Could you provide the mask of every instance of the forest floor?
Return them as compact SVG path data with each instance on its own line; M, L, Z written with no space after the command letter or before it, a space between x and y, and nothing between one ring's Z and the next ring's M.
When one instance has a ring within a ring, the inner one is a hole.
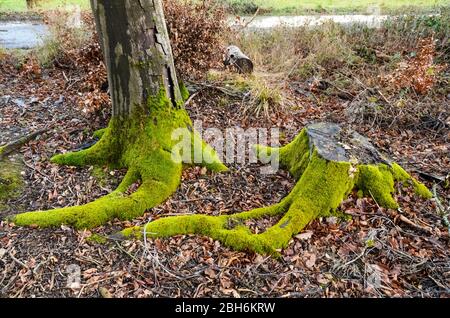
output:
M412 190L398 186L396 197L401 208L397 210L381 209L372 198L359 198L355 192L338 208L344 216L323 218L314 221L283 250L280 259L230 250L208 237L194 236L176 236L171 238L143 241L92 240L93 237L107 237L119 229L142 224L163 216L192 213L216 215L243 211L279 202L292 188L295 182L289 174L281 171L271 175L261 174L260 165L230 165L230 173L214 174L199 168L185 170L179 190L166 202L133 221L116 220L96 229L79 231L65 226L55 229L34 229L18 227L4 221L0 221L0 297L318 297L450 297L450 240L447 227L442 216L450 201L450 189L445 185L450 169L450 127L445 118L437 124L401 126L395 119L390 125L381 125L377 120L355 121L348 117L349 96L318 89L306 91L310 84L288 79L280 89L293 106L270 110L270 117L257 117L248 111L246 102L223 89L225 84L216 81L189 85L195 95L185 106L193 120L201 120L204 128L214 127L223 130L232 127L280 128L283 143L287 143L307 124L319 121L335 122L350 126L370 138L374 144L430 188L435 188L439 199L425 200L414 195ZM19 153L8 158L19 165L24 184L20 195L0 204L0 219L19 212L46 209L87 203L112 191L120 181L125 171L91 167L79 168L50 164L49 159L55 154L87 147L96 141L91 137L95 130L105 127L110 117L109 106L95 112L84 112L79 100L96 104L95 96L83 96L80 92L90 76L99 70L87 65L90 73L80 67L66 67L63 61L56 61L52 67L41 67L32 59L27 59L18 67L17 58L0 51L0 146L26 134L45 128L50 129L22 147ZM447 117L450 95L440 93L428 105L447 104L442 114ZM254 231L262 231L275 220L269 219L247 224ZM81 276L79 283L71 279L78 270Z
M436 204L418 198L408 191L397 196L402 212L380 208L372 199L358 199L355 194L343 203L340 209L352 218L347 220L328 218L315 221L302 233L296 236L284 251L280 260L253 254L235 252L206 237L184 236L146 242L134 241L97 243L86 240L91 233L106 235L126 226L146 223L151 219L169 214L188 213L220 214L247 210L279 201L293 187L293 180L285 173L262 175L257 165L245 166L233 165L230 173L212 175L197 168L188 169L184 174L181 187L173 197L141 218L128 222L116 221L92 231L76 231L67 227L43 230L16 227L5 222L0 224L0 294L9 297L99 297L99 287L105 288L115 297L176 296L191 297L222 296L257 297L261 296L306 297L393 296L450 297L449 283L450 265L449 238L436 211ZM106 125L109 114L87 116L72 103L66 89L68 82L63 71L53 70L33 81L4 64L0 80L3 95L0 100L1 128L0 143L5 143L25 133L52 126L52 130L22 148L23 172L26 184L20 197L8 203L10 208L1 212L1 217L21 211L51 208L85 203L112 191L123 171L107 171L104 175L89 168L60 167L47 161L53 154L74 149L92 141L90 136L93 131ZM280 112L268 120L255 120L242 115L239 103L223 104L221 95L212 89L204 89L187 107L193 120L202 120L204 125L225 128L237 125L244 128L255 126L280 127L286 134L286 140L290 140L304 125L317 120L345 122L343 101L331 97L321 108L302 96L297 96L301 109L288 114ZM448 145L431 133L390 130L382 131L368 127L359 127L382 149L389 149L391 155L406 167L439 175L449 168ZM81 286L67 289L68 271L74 264L81 268ZM375 272L379 274L382 283L375 288L367 280ZM444 200L450 199L450 192L440 189ZM415 226L403 222L401 216L411 221ZM263 223L252 226L264 228Z

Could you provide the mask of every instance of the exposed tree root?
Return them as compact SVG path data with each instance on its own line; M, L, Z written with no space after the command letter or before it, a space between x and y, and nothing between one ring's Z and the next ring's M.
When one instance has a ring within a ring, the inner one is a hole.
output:
M260 159L267 162L277 159L283 168L288 170L298 181L289 195L277 204L237 214L220 216L191 215L162 218L143 226L126 229L119 233L121 237L165 237L181 234L192 234L207 235L237 250L248 250L264 254L277 254L279 250L287 246L293 235L298 234L310 221L335 211L353 189L358 189L361 195L372 196L379 205L389 208L397 208L398 204L393 197L395 181L409 182L419 195L428 198L432 196L428 189L413 178L395 163L389 163L367 140L355 133L351 134L332 124L316 124L306 128L289 144L281 148L256 147ZM179 186L183 166L182 161L183 154L172 134L176 128L192 127L189 118L183 109L167 111L167 107L158 108L153 102L149 116L133 116L124 120L113 118L98 143L91 148L83 151L56 156L52 160L58 163L72 165L99 164L107 163L115 166L128 168L128 172L117 189L110 194L86 205L64 208L41 212L30 212L17 215L10 219L18 225L35 225L41 227L57 226L63 224L72 225L78 228L92 228L103 224L115 218L132 219L166 200ZM195 134L190 128L188 141L204 155L202 164L215 171L227 170L216 156L215 152L198 138L194 138ZM262 233L254 234L244 224L246 220L266 218L270 216L282 216L279 222ZM128 188L137 181L141 183L136 191L129 195ZM169 101L160 96L158 103ZM189 156L195 156L194 150Z
M431 193L425 187L410 176L399 166L394 163L389 165L384 163L372 164L353 164L345 160L335 161L331 158L344 149L329 149L330 144L337 146L337 135L327 130L327 126L312 126L305 129L297 136L293 142L279 149L258 147L260 157L269 156L278 156L283 167L291 172L298 180L290 194L279 203L275 205L237 214L220 216L191 215L162 218L148 224L144 227L136 227L123 230L119 235L127 237L132 236L141 237L145 235L150 238L165 237L181 234L196 234L209 236L236 250L249 250L264 254L277 254L279 250L287 246L293 235L297 234L311 221L321 216L325 216L337 209L340 204L354 188L359 189L363 194L372 195L378 204L390 208L399 207L392 196L395 181L410 182L415 187L418 194L427 198L431 198ZM257 219L276 215L283 215L279 222L262 233L254 235L244 224L244 220ZM322 133L325 140L318 140L316 134ZM358 151L366 150L367 145L363 145ZM360 144L360 140L354 143Z

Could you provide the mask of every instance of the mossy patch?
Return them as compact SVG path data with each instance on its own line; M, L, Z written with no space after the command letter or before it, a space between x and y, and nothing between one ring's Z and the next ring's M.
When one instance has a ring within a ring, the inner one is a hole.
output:
M23 186L23 179L21 175L22 166L19 164L6 159L0 162L0 210L5 208L4 204L7 200L17 198L21 194Z
M96 131L93 133L93 137L100 139L101 139L105 132L106 132L106 128L102 128L104 129L100 129Z
M183 101L187 101L189 99L190 95L190 94L187 88L183 82L181 81L179 81L179 86L181 94Z
M97 234L93 234L86 238L86 241L91 243L102 244L102 245L107 243L108 241L109 240L105 237L101 235Z

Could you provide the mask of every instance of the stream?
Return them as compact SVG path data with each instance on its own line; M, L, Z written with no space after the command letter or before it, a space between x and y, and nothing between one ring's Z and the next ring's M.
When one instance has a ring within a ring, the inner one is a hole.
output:
M315 26L320 25L328 21L331 21L342 24L365 24L370 27L378 27L390 17L386 15L318 15L316 16L259 16L253 19L253 17L230 18L229 21L230 26L235 27L246 25L248 30L267 29L273 28L279 26L293 27L308 26ZM48 34L49 31L47 26L38 22L19 22L15 21L5 22L0 22L0 47L8 49L29 49L40 45L44 36Z
M12 21L10 22L0 22L0 47L8 49L30 49L39 45L42 44L43 38L48 32L47 26L41 23L37 22L16 22Z

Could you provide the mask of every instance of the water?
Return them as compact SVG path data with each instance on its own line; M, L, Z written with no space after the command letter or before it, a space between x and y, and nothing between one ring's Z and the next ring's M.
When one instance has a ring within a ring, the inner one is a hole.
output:
M241 17L239 21L233 20L229 20L232 26L246 25L250 21L247 27L251 29L268 29L280 26L292 27L311 26L315 26L323 24L329 21L342 24L364 24L370 27L376 28L381 26L383 22L390 18L386 15L323 15L321 16L260 16L251 21L252 17Z
M328 21L331 21L342 24L364 24L370 27L380 27L384 21L390 18L388 15L325 15L321 16L261 16L257 17L248 24L247 29L268 29L280 26L295 27L320 25ZM9 49L29 49L40 45L44 36L49 33L46 25L36 22L0 22L0 46ZM251 17L241 17L239 21L233 18L229 20L230 25L238 27L245 24L253 18Z
M42 44L43 38L48 32L47 26L41 23L33 22L0 22L0 47L8 49L30 49L39 45Z

